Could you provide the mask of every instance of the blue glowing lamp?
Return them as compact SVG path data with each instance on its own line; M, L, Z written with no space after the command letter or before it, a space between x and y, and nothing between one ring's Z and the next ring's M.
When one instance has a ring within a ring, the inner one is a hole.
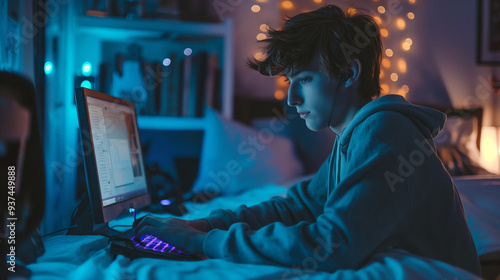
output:
M162 199L160 202L160 204L166 206L171 204L171 201L167 199Z
M186 56L190 56L192 53L192 49L191 48L188 48L184 49L184 55Z
M48 75L52 73L53 71L53 66L52 62L48 61L44 64L44 70L46 75Z
M90 76L92 73L92 65L91 63L87 61L82 64L82 74L85 76Z
M85 80L79 85L82 87L83 87L87 88L92 89L92 85L90 81L89 80Z

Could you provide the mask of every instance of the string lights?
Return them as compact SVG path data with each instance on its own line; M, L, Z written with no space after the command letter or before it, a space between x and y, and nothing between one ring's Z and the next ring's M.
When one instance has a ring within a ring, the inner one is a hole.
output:
M413 38L407 37L408 24L416 18L411 6L416 4L416 0L408 0L410 6L406 5L402 2L400 8L394 10L398 12L386 15L392 11L388 11L388 0L383 1L379 0L372 0L376 2L378 15L373 15L380 28L380 33L385 47L380 76L381 87L382 95L389 94L398 94L406 97L410 90L408 86L404 82L408 69L406 57L411 50L413 43ZM382 21L382 17L386 19L386 22Z
M408 68L406 57L411 50L414 42L412 38L408 36L408 31L409 25L416 17L411 7L416 4L416 0L406 0L407 4L402 1L399 9L391 9L390 0L372 0L372 5L368 2L363 2L364 6L359 7L371 12L369 14L373 17L379 26L381 35L384 45L383 55L380 73L381 94L398 94L406 97L411 89L404 82L407 76ZM321 6L329 4L327 0L309 0L307 4L306 1L292 0L278 0L282 15L292 16L294 12L314 10ZM288 84L283 76L277 79L274 97L279 100L286 98L286 94L288 90ZM267 38L265 33L269 27L267 24L261 24L256 33L256 39L260 41ZM260 51L254 52L254 58L260 60L265 59L265 54ZM251 7L252 13L258 13L263 7L256 4ZM348 7L347 12L351 14L358 12L354 7ZM253 0L258 3L265 3L270 2L267 0Z

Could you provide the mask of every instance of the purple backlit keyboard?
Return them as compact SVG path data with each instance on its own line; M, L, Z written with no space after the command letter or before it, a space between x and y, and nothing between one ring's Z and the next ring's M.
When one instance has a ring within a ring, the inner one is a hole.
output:
M122 237L111 240L110 245L110 253L115 256L120 254L132 259L141 258L156 258L174 260L194 261L202 259L195 254L190 254L180 250L157 237L157 236L149 234L139 237L136 236L133 229L122 234Z
M177 255L181 254L182 255L189 256L189 253L184 252L180 250L176 249L176 247L171 245L155 236L154 235L146 234L146 235L139 237L140 241L138 241L137 237L133 236L131 239L134 243L136 247L142 248L147 250L151 250L164 253L168 253Z

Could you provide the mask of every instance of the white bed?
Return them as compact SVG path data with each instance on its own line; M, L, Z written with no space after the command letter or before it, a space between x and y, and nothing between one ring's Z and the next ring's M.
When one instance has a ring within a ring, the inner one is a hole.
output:
M61 235L44 238L46 252L34 263L27 266L33 273L32 279L221 279L448 279L479 279L470 273L442 262L412 255L405 251L394 249L376 254L362 268L355 270L342 270L332 273L313 270L301 270L291 267L239 264L213 259L195 262L170 261L146 258L132 261L122 256L113 257L109 252L108 238L97 236L70 236ZM275 118L261 120L255 123L253 129L221 118L212 111L207 111L208 129L205 133L198 177L193 187L193 191L199 191L215 179L207 174L219 174L224 171L228 162L237 161L243 169L218 191L220 196L204 204L186 204L189 212L184 218L193 219L204 217L212 210L220 208L233 209L242 204L250 206L276 195L283 195L293 183L308 177L296 175L318 167L331 149L331 134L313 134L300 127L299 119L289 119L290 125L283 126L282 130L268 130L278 125L271 126ZM483 268L489 268L486 279L498 279L500 272L500 257L496 255L500 250L500 176L461 176L454 179L461 195L466 216L479 254L486 262L482 262ZM476 144L473 132L471 122L449 120L448 131L436 144L446 144L445 147L459 148ZM247 144L249 139L259 137L263 131L267 131L267 139L272 138L264 150L247 145L243 148L251 153L243 153L236 148ZM308 161L299 157L301 151L311 157L317 155L316 166L307 166ZM132 223L132 217L112 222L111 226ZM464 166L463 162L454 158L446 167ZM473 153L466 153L468 158Z
M357 270L341 270L333 273L311 270L299 270L294 268L273 266L238 264L215 259L193 262L170 261L146 258L133 260L120 256L114 257L110 255L107 238L99 236L70 236L61 235L46 237L44 241L46 252L35 263L28 266L33 274L32 279L48 280L53 279L480 279L465 271L442 262L412 255L402 250L394 249L374 255L367 264ZM454 178L462 198L465 211L479 255L500 251L500 177L484 176ZM184 218L191 219L203 217L212 209L221 208L234 208L242 204L252 205L275 195L283 195L290 184L267 184L258 188L254 188L236 196L216 198L205 204L188 204L189 213ZM112 224L131 224L131 218L125 218Z

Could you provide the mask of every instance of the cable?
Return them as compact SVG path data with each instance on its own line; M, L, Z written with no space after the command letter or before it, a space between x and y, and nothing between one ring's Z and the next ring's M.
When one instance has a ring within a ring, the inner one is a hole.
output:
M62 231L71 229L72 228L77 226L75 225L71 226L67 228L65 228L52 232L53 233L44 234L46 235L40 236L43 238L54 234Z
M333 100L331 109L328 122L328 127L330 127L330 123L333 116L334 109L336 104L336 100L339 93L339 90L342 85L343 84L347 81L349 77L347 74L343 73L342 74L341 79L340 79L335 93L334 94L334 100Z
M132 228L134 226L130 225L115 225L111 227L110 228L114 229L112 228L119 227L128 227Z

